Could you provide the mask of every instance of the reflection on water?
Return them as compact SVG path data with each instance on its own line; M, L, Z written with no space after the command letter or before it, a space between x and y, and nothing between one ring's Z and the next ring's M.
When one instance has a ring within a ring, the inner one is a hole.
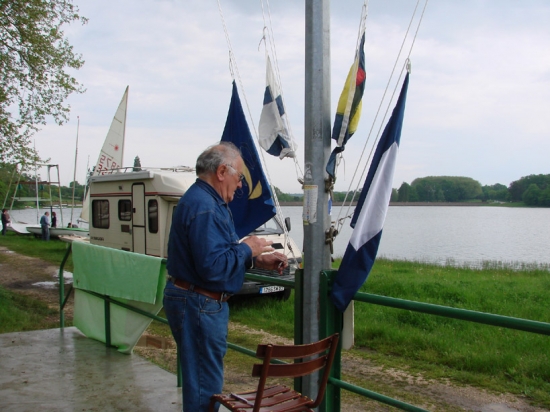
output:
M56 280L52 281L45 281L33 283L32 285L46 289L55 289L58 287L59 281L59 275L57 274L52 277ZM73 275L71 272L65 271L63 273L64 283L67 284L72 284L73 282Z
M550 243L550 208L518 208L471 206L464 207L416 206L391 206L388 211L378 255L389 258L431 262L440 264L465 265L479 267L485 265L502 265L515 267L536 264L550 265L550 255L547 248ZM299 246L303 245L302 207L283 207L283 213L291 218L292 226L291 236L296 240ZM334 248L334 257L343 256L352 232L348 218L335 241ZM334 207L331 219L335 220L347 214L347 210L340 215L340 207Z

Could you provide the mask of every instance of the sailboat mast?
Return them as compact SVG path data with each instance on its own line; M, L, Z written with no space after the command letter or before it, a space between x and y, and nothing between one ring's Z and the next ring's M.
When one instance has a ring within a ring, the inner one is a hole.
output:
M76 177L77 163L78 149L79 127L79 116L77 116L77 132L76 139L75 158L74 165L73 182L72 199L71 216L71 220L70 218L71 226L73 223L73 214L75 203L75 197Z
M38 224L40 220L40 214L39 195L39 186L38 184L37 165L35 161L35 182L36 204L37 218L36 220ZM34 141L34 147L36 153L36 146Z

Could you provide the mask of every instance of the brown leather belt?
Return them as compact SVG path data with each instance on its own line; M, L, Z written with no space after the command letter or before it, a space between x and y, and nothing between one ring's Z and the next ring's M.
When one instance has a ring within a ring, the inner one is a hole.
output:
M185 290L193 291L197 293L208 297L218 301L225 302L232 296L222 292L215 292L209 291L200 287L183 280L174 278L170 276L169 279L174 285Z

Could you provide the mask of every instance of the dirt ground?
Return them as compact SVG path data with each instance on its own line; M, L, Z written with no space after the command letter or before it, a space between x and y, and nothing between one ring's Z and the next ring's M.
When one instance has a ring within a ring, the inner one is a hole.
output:
M372 390L431 411L460 411L505 412L519 411L532 412L541 412L549 410L531 406L526 399L509 394L492 393L472 387L460 386L444 381L427 380L420 375L412 375L405 371L383 368L345 352L342 361L342 373L346 376L356 376L365 381L373 383ZM59 268L39 259L23 256L0 246L0 283L4 288L42 300L53 308L59 308L59 293L55 284ZM151 336L142 338L147 345L136 347L135 352L152 359L161 359L165 362L175 362L175 350L170 342ZM365 400L343 392L342 411L388 411L394 408L377 402ZM252 389L256 381L240 371L236 371L226 368L225 391L236 391ZM241 333L265 335L265 341L285 343L284 339L269 334L263 331L251 330L238 324L231 323L229 327ZM72 298L68 301L65 311L66 319L72 319Z

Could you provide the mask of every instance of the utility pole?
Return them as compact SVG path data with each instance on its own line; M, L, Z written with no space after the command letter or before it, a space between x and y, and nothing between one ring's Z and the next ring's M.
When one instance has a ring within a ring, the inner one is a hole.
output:
M304 203L303 219L304 223L304 261L302 339L303 344L319 341L320 289L320 271L330 268L330 248L325 243L325 231L331 226L328 214L328 194L325 188L326 173L325 168L330 154L331 138L330 85L330 0L306 0L305 65L305 138ZM304 377L301 391L311 397L315 397L318 389L318 375Z

